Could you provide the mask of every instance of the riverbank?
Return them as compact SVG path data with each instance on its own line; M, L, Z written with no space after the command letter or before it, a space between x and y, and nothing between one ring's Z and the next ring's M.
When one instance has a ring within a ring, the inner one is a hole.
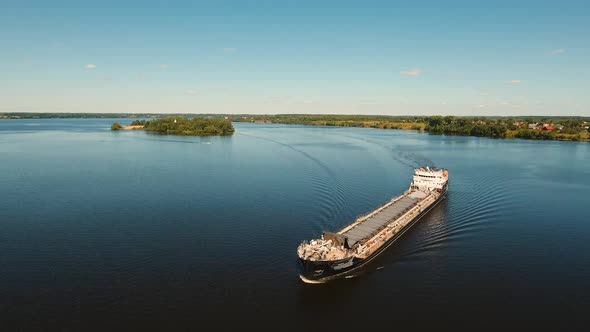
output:
M333 126L375 128L382 129L422 130L434 135L447 135L468 136L511 139L516 138L535 140L590 141L589 127L590 118L578 117L489 117L421 116L408 117L345 115L294 115L266 115L232 116L232 121L241 122L264 123L299 124L308 125Z

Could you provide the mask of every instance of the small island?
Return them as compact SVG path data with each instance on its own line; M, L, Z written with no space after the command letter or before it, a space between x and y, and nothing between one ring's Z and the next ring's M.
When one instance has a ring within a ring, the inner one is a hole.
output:
M111 125L111 130L144 130L164 134L172 135L195 136L231 135L235 132L234 128L230 120L225 118L190 118L173 116L164 118L149 120L136 120L127 126L123 126L116 122Z

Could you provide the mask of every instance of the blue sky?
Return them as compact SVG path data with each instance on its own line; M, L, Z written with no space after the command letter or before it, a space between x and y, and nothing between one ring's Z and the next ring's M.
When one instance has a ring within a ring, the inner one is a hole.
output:
M65 112L300 113L418 115L445 114L466 115L590 115L590 3L581 1L275 1L210 1L117 2L113 1L12 1L0 4L0 111Z

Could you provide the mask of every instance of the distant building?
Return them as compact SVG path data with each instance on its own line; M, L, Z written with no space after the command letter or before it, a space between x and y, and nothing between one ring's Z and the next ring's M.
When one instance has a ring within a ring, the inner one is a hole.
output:
M532 123L528 125L528 128L531 129L537 129L538 124L536 123Z
M555 127L549 124L544 124L542 128L542 130L551 131L552 131L556 128Z

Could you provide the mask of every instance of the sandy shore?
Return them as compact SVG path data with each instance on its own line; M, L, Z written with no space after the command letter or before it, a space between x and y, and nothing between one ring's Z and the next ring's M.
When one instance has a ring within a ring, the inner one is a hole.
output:
M124 130L128 130L139 129L143 129L144 127L145 126L137 125L134 126L132 125L128 126L123 126L119 129Z

